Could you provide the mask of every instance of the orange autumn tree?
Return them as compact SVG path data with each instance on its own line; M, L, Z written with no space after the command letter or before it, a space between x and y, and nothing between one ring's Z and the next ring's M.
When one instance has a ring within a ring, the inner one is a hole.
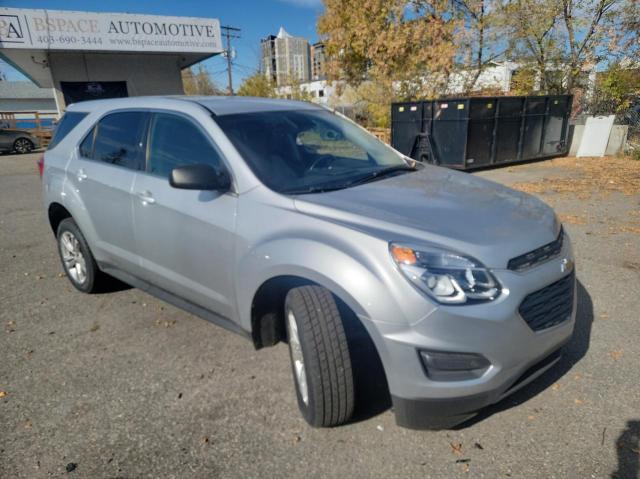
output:
M403 0L325 0L325 10L318 22L318 31L325 41L329 77L342 79L355 86L368 81L375 82L395 97L430 97L438 94L446 83L455 61L456 51L454 39L456 28L460 21L457 17L450 14L450 0L411 1Z

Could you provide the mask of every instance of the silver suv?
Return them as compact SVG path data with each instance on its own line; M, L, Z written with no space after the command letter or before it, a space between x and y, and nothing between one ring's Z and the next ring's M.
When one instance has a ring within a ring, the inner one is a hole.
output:
M393 150L341 115L309 103L237 97L143 97L80 103L69 107L44 158L44 202L66 274L78 290L89 293L99 290L110 275L246 337L258 348L288 342L298 403L304 417L312 426L333 426L347 422L368 397L365 379L389 391L398 425L415 428L444 428L461 422L527 384L559 361L560 347L571 338L575 319L575 278L570 241L551 208L535 198L468 174L414 162Z

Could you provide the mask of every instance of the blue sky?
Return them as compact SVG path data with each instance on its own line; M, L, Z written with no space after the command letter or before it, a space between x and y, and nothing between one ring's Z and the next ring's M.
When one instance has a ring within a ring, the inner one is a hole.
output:
M0 4L5 7L54 9L63 10L120 12L199 17L211 17L220 19L222 25L228 25L241 28L241 39L234 40L232 44L236 50L234 73L234 90L240 85L242 79L256 70L259 62L259 40L270 34L277 34L281 25L292 35L305 37L312 42L317 40L316 21L323 9L321 0L175 0L171 1L131 0L43 0L1 0ZM222 57L215 57L204 62L205 66L220 87L226 87L226 63ZM9 80L26 79L4 63L0 67L7 75Z

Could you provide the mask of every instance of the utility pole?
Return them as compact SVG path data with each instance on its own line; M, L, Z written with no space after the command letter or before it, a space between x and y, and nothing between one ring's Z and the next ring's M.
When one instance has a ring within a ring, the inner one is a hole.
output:
M228 94L233 96L232 69L232 60L231 39L234 38L238 39L241 36L233 32L238 32L242 31L238 28L228 26L220 26L221 30L223 30L223 34L226 38L226 54L227 62L228 84Z

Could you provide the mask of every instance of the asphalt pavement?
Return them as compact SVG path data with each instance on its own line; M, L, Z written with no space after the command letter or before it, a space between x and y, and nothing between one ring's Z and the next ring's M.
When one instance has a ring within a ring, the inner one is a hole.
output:
M446 431L414 431L396 427L392 411L362 417L350 425L329 429L310 429L298 413L286 345L255 351L248 341L132 288L119 288L104 294L84 295L73 289L62 273L55 242L42 206L36 155L0 155L0 478L74 477L78 478L339 477L502 478L635 478L640 467L640 230L633 226L640 218L640 192L593 192L587 197L566 192L540 193L567 221L565 225L573 240L577 259L579 305L576 334L559 365L526 388L457 429ZM580 174L542 162L478 173L485 177L511 185Z

